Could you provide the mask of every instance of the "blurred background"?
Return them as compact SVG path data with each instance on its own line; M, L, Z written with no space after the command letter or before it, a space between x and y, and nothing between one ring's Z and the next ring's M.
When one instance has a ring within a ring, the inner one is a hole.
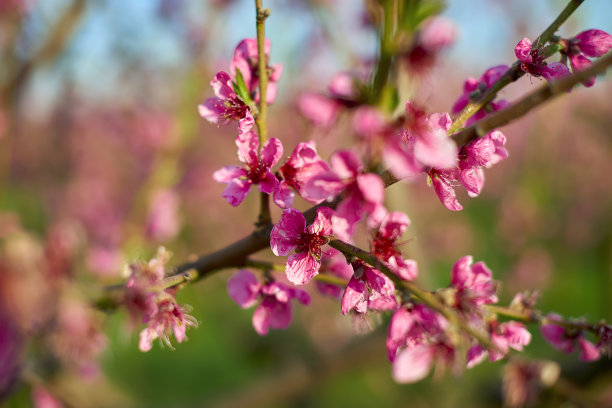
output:
M228 297L225 284L234 271L224 271L179 291L178 302L190 304L200 324L175 351L155 345L148 354L138 351L138 327L129 327L125 310L103 315L84 307L101 285L123 282L123 265L131 259L150 259L161 244L174 253L171 265L216 250L250 233L258 211L258 198L252 193L239 208L230 207L221 196L225 186L212 181L212 172L235 161L234 126L218 127L198 116L197 105L213 95L209 82L218 70L228 71L234 48L241 39L255 37L254 1L224 0L0 0L0 81L2 96L0 111L0 405L10 407L54 407L59 400L67 407L164 407L203 406L328 407L349 406L484 407L502 405L503 362L482 364L458 376L448 375L412 385L394 384L385 352L385 323L369 334L356 335L351 318L340 315L339 302L311 291L312 305L295 307L292 327L260 337L251 326L252 310L242 310ZM448 284L452 263L467 253L485 262L502 283L501 304L507 304L519 290L541 290L539 309L593 322L612 319L612 163L612 82L601 76L592 89L579 88L504 128L510 158L487 171L484 192L474 200L459 192L464 211L448 212L422 178L390 187L387 194L387 208L406 212L413 222L406 234L405 253L419 262L420 283L431 290ZM271 62L284 64L278 98L269 113L270 136L281 138L287 156L298 142L314 139L323 158L353 141L350 112L342 114L333 128L315 127L299 114L296 104L301 91L324 92L332 74L357 69L376 57L378 40L363 2L351 0L264 0L271 13L265 29L272 43ZM437 56L431 68L412 79L404 94L433 112L449 112L467 77L479 77L489 66L514 62L514 45L525 36L534 39L566 5L566 1L449 1L442 14L456 25L455 44ZM582 406L594 400L612 402L612 366L608 360L586 364L575 355L563 355L544 343L536 326L524 357L560 362L564 386L542 392L540 406ZM612 33L612 1L588 0L577 10L559 33L566 38L592 27ZM500 95L511 102L541 82L526 76L504 89Z

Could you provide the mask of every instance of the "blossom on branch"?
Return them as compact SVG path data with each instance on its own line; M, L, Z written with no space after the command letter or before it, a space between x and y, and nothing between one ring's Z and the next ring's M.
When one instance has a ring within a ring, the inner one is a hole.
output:
M228 281L228 292L230 296L237 304L246 309L251 307L261 300L261 302L254 312L252 320L253 326L257 333L261 335L267 335L269 328L276 329L285 329L290 325L292 317L292 306L290 300L295 299L307 306L310 302L310 297L307 292L302 290L288 287L282 283L275 281L271 281L261 284L252 273L247 270L241 269Z
M571 353L578 349L580 350L580 359L583 361L596 361L602 356L597 346L584 338L584 331L575 329L567 329L561 325L552 322L557 321L562 322L562 317L556 314L549 314L546 319L551 322L541 325L540 330L543 337L547 341L558 350L567 353Z
M411 281L415 279L418 273L416 261L403 259L401 251L398 248L398 240L410 224L409 218L403 212L390 212L383 220L375 234L373 239L372 250L373 254L385 263L396 275L405 280Z
M529 38L524 38L515 46L515 55L521 62L521 69L525 72L536 77L543 77L549 81L560 78L567 75L570 73L566 66L559 62L547 63L544 61L548 57L545 50L539 47L533 48L533 44Z
M308 183L306 188L310 196L314 198L330 200L342 193L342 198L332 219L334 234L343 240L350 241L354 232L355 226L362 218L367 216L367 224L372 228L378 226L387 212L383 204L384 196L384 185L380 177L374 173L365 173L364 165L358 156L351 151L341 151L330 157L331 171L324 173L312 178Z
M200 115L210 122L217 124L225 124L232 121L238 121L240 134L247 132L254 126L254 119L249 108L241 98L237 96L233 88L230 76L221 70L210 83L216 96L215 98L210 98L198 106Z
M569 61L573 72L575 72L589 68L593 63L586 57L600 57L606 54L612 47L612 36L604 31L596 29L591 29L582 32L572 38L560 41L563 46L562 52L569 57ZM583 86L590 87L595 83L595 77L591 77L583 82Z
M228 184L222 195L232 206L238 206L246 197L250 191L252 185L259 185L259 191L265 193L272 194L279 188L279 182L272 172L271 169L279 160L283 153L283 146L279 139L272 138L265 142L259 153L259 140L257 134L251 131L237 135L236 143L238 150L238 159L246 165L243 167L235 166L227 166L217 171L213 174L213 178L218 182Z
M344 316L352 309L359 313L364 314L370 309L377 310L393 310L397 308L398 304L395 295L395 286L391 280L386 275L358 260L351 264L353 268L354 272L344 292L341 302L341 311Z
M320 203L322 199L316 199L310 196L309 191L306 187L309 180L317 176L330 170L329 165L317 155L314 141L306 143L299 143L285 164L279 169L279 173L282 178L278 187L273 196L275 204L284 209L292 206L294 198L294 194L291 188L298 192L301 197L310 202L316 204Z
M487 353L491 362L502 359L508 353L510 348L518 351L522 351L524 346L528 345L531 339L531 335L524 325L520 323L512 321L506 322L501 324L494 320L488 323L488 330L490 335L491 341L496 348L488 351L482 345L478 344L473 346L468 350L467 359L467 368L470 368L485 360Z
M273 227L270 238L270 245L273 253L278 256L289 256L286 268L287 279L295 285L302 285L307 283L320 271L322 251L321 247L329 242L328 236L332 234L332 225L331 221L333 210L327 207L320 207L317 211L315 219L311 225L306 228L306 221L303 214L295 209L285 209L278 223ZM293 251L295 252L289 255Z

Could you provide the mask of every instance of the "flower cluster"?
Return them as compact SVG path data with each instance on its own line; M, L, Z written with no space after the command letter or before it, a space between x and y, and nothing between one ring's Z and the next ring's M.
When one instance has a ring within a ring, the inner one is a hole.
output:
M305 305L310 304L310 297L307 292L299 289L290 288L280 282L270 280L264 283L260 283L254 275L247 270L241 269L228 281L228 292L231 298L239 305L243 308L250 308L260 301L259 305L254 312L252 320L253 326L257 333L261 335L267 335L269 328L276 329L285 329L290 325L292 317L292 307L290 302L293 298Z
M147 262L141 261L128 265L130 276L126 285L124 303L131 315L134 322L140 321L148 326L140 332L140 338L139 347L141 351L149 351L152 347L152 342L158 338L169 347L173 348L170 339L172 333L180 344L186 337L186 328L191 327L197 327L198 323L196 319L188 314L188 307L178 305L175 298L175 289L164 290L161 285L165 275L165 266L171 255L165 248L159 247L156 257Z
M604 31L596 29L591 29L582 32L572 38L560 41L563 47L562 51L568 58L573 72L583 70L591 66L592 62L588 58L600 57L606 54L612 47L612 36ZM595 81L595 76L583 82L583 86L592 87Z

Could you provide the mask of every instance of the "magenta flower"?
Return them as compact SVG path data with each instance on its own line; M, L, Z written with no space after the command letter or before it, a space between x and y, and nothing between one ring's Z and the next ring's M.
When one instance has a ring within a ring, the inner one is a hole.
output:
M469 102L473 94L482 94L503 76L508 69L507 65L499 65L488 69L479 79L469 78L464 82L464 92L457 100L453 106L452 113L456 114L466 107ZM509 106L509 102L503 99L496 102L492 101L487 104L473 115L465 122L465 126L469 126L474 123L483 118L489 113L502 109Z
M279 139L272 138L265 142L260 153L258 137L254 132L250 131L239 135L236 140L239 160L245 164L245 167L233 166L227 166L217 171L213 174L213 178L218 182L224 183L228 185L222 195L232 206L238 206L245 198L248 194L253 184L259 185L259 191L270 194L277 190L279 182L272 172L271 169L279 160L283 153L283 147Z
M545 60L547 58L541 48L533 48L533 44L529 38L524 38L519 42L515 48L515 55L521 62L521 69L525 72L537 77L543 77L549 81L560 78L569 74L569 71L566 66L561 63L556 62L552 63L546 63Z
M235 50L230 69L232 76L236 77L237 70L240 70L248 90L255 102L259 102L259 89L258 58L257 39L243 39L238 45ZM272 104L276 98L277 90L277 84L282 74L282 64L276 64L271 67L268 67L269 73L267 93L267 103ZM265 38L264 49L266 61L269 61L269 57L271 45L269 39Z
M363 164L357 155L350 151L340 151L332 156L330 160L332 171L321 174L311 179L305 188L311 198L331 200L342 192L343 196L332 219L334 234L343 240L350 241L356 225L367 214L367 223L372 228L377 227L387 212L383 204L384 196L384 184L378 175L373 173L365 173Z
M405 307L399 308L394 312L389 325L388 334L386 344L389 361L394 362L398 352L401 349L426 342L430 338L438 337L443 334L448 324L447 320L438 313L421 304L416 304L411 306L410 310Z
M445 207L453 211L459 211L463 208L456 198L455 187L463 185L471 198L479 195L484 184L484 172L482 167L489 167L508 157L508 153L505 148L506 138L500 131L493 131L486 136L471 142L460 149L458 167L451 169L441 169L433 168L428 171L428 182L433 186L436 193Z
M308 194L308 190L305 188L309 180L323 173L329 171L329 165L323 160L319 156L316 151L315 145L313 141L306 143L299 143L287 161L279 170L282 179L277 190L274 193L274 202L281 208L289 208L293 205L294 195L291 189L292 187L303 198L312 203L317 204L323 200L313 198Z
M149 351L152 347L152 343L155 339L159 338L161 342L170 348L174 349L170 341L170 337L173 333L179 343L183 342L186 338L186 329L189 327L197 327L198 323L196 319L188 314L188 308L184 306L179 306L174 298L166 292L163 292L164 296L159 299L157 303L157 311L150 319L147 327L140 332L139 349L144 352Z
M497 286L496 282L492 280L492 273L487 267L484 262L478 262L472 265L473 261L473 257L468 255L461 258L455 263L451 271L451 284L456 290L455 307L464 312L471 314L478 311L479 307L485 304L495 303L498 301L497 294Z
M446 333L448 322L445 318L425 306L413 304L410 309L402 308L395 311L390 322L386 344L389 359L392 363L393 376L396 381L402 383L411 383L419 381L427 376L436 361L442 366L450 366L456 359L456 350L450 342Z
M127 267L130 272L130 276L127 282L123 302L129 312L134 323L140 320L143 323L148 323L158 310L157 299L160 290L158 286L165 277L165 266L172 254L163 247L159 247L156 256L148 262L142 261L131 263Z
M446 135L452 121L447 113L435 113L427 116L425 112L410 102L406 102L407 125L399 137L389 140L385 146L383 156L392 173L397 177L402 178L413 176L422 172L428 167L433 167L441 169L449 169L455 167L457 163L457 145Z
M261 302L254 312L252 320L253 326L257 333L261 335L266 335L270 328L275 329L284 329L289 326L292 318L292 306L290 300L295 299L307 306L310 302L310 297L307 292L299 289L290 288L283 284L275 281L269 282L263 284L257 281L256 277L252 273L247 270L240 270L228 281L228 292L231 298L243 308L250 308L260 300Z
M403 259L401 251L398 248L398 240L410 224L410 220L404 213L398 212L391 212L385 217L373 238L373 254L381 260L396 274L403 279L411 281L415 279L418 273L416 261Z
M397 308L398 304L395 295L395 287L393 283L386 275L379 271L370 267L361 261L354 261L352 265L354 272L344 292L341 302L341 311L344 316L352 309L359 313L365 314L369 309L378 310L393 310Z
M606 54L612 47L612 36L604 31L595 29L591 29L582 32L570 39L560 41L564 47L563 51L569 58L570 63L573 72L583 70L591 66L592 62L586 57L600 57ZM583 82L586 87L591 87L595 81L595 76Z
M558 350L567 353L573 352L578 348L580 351L580 359L583 361L597 361L601 356L600 352L597 346L585 339L583 331L577 330L573 333L568 332L563 326L553 323L548 323L540 326L540 330L543 337L554 347ZM546 319L553 322L562 320L561 316L554 314L549 314Z
M328 243L332 230L331 218L333 214L333 210L327 207L320 207L317 211L314 222L307 229L305 218L300 211L293 209L284 210L278 223L273 227L270 238L270 243L273 253L278 256L289 256L286 271L288 280L295 285L303 285L310 281L320 271L322 251L321 247ZM290 255L292 251L296 251Z
M467 368L471 368L484 360L488 354L491 362L502 359L508 353L510 348L518 351L522 351L524 346L528 345L531 339L531 335L524 325L520 323L512 321L499 324L496 320L489 323L489 331L492 342L497 349L488 351L479 344L473 346L468 350L467 359Z
M212 123L219 124L225 124L232 121L238 121L240 133L244 133L249 131L253 127L254 121L249 108L236 94L233 88L230 76L221 70L210 83L216 96L215 98L210 98L198 106L200 115Z

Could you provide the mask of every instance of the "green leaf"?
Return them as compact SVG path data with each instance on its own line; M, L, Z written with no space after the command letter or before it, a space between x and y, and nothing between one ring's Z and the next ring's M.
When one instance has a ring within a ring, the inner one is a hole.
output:
M236 82L232 82L233 87L236 94L248 105L254 104L251 98L243 76L239 68L236 71Z

